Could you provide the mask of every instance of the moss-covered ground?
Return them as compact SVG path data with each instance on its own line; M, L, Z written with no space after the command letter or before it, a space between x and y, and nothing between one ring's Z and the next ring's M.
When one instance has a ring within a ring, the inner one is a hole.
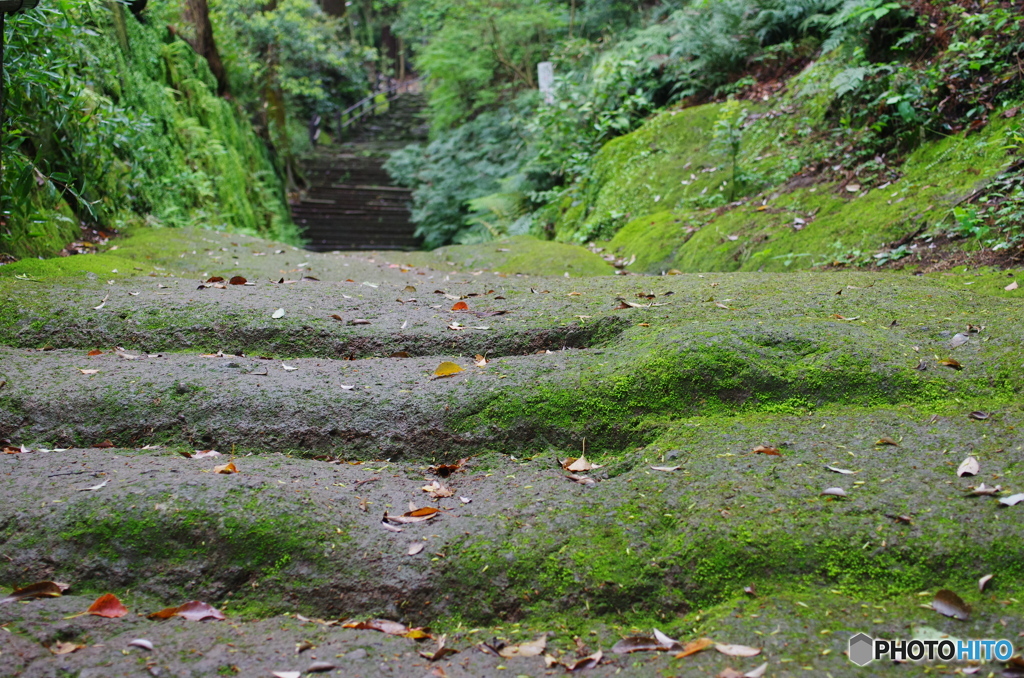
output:
M378 616L431 626L463 650L494 636L516 642L547 631L555 653L611 647L619 637L656 628L685 641L702 636L764 648L760 658L740 660L709 651L683 660L654 654L616 656L593 675L702 675L769 662L769 675L865 675L841 654L854 632L906 638L926 626L964 638L1001 637L1020 624L1020 508L966 493L978 483L1001 486L1001 497L1020 492L1022 320L1007 271L956 271L918 276L890 273L710 273L656 277L529 275L483 268L479 250L451 248L440 270L402 253L314 254L238 235L156 230L122 241L113 252L0 268L0 436L31 451L0 455L0 581L10 587L48 578L72 582L77 598L6 606L0 660L31 676L66 667L128 676L144 661L121 651L129 634L150 637L162 647L148 660L169 670L209 676L235 664L243 674L300 669L293 645L312 638L321 659L355 652L346 675L375 675L384 660L400 675L422 675L414 641L304 623L286 614L329 619ZM95 619L59 620L108 590L143 612L196 597L223 608L234 626ZM449 675L542 674L541 658L506 661L471 650L443 664ZM974 608L970 622L953 621L925 607L942 587L956 591ZM389 531L380 517L406 512L410 504L440 508L439 518ZM557 460L578 456L584 447L595 468L590 486L567 479ZM40 648L58 637L89 646L62 659ZM213 276L244 275L254 285L196 288ZM427 466L465 457L465 469L440 479ZM872 665L869 675L918 675L921 667ZM506 260L550 246L535 242L510 241ZM421 488L435 479L453 489L453 497L432 499ZM968 454L980 461L980 475L958 478L957 467ZM432 375L443 360L464 369L451 378ZM224 456L198 460L180 454L212 447ZM217 475L212 467L230 460L240 473ZM983 592L976 580L995 575ZM821 494L838 486L845 498Z

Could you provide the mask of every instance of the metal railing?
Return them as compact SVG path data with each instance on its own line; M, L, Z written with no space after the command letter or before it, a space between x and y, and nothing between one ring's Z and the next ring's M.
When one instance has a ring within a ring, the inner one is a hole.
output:
M386 88L377 91L337 114L335 130L339 135L349 126L368 115L375 115L387 112L392 101L407 93L422 93L423 76L414 79L394 82ZM321 116L314 115L309 124L309 130L310 142L315 145L320 135Z

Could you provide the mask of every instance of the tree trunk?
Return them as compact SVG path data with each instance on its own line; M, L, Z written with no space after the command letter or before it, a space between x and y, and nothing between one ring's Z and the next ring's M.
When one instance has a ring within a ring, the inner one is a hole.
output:
M220 96L228 92L228 85L226 72L215 43L212 28L209 17L209 10L207 0L186 0L185 18L193 25L195 32L195 38L189 41L194 50L206 59L210 69L217 81L217 91Z

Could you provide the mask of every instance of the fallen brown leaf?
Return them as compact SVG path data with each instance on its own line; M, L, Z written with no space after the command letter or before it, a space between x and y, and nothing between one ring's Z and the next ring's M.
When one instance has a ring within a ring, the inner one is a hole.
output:
M757 445L753 450L753 454L763 454L775 456L781 456L781 453L778 448L767 446L761 445Z
M49 647L49 651L55 655L62 655L69 654L86 647L86 645L62 641L58 641Z
M599 665L603 658L603 654L600 650L595 653L582 658L571 664L563 664L568 672L574 672L593 668Z
M531 657L540 655L544 653L546 646L546 634L543 634L532 641L515 645L507 645L501 648L498 652L500 656L504 658L523 657Z
M163 620L178 616L190 621L202 621L207 619L224 620L226 617L219 611L208 604L200 601L191 601L177 607L166 608L147 616L148 619L155 620Z
M967 621L970 617L971 607L964 602L954 591L944 589L937 592L932 604L933 609L942 615L954 618L963 621Z
M400 636L417 639L422 638L431 638L430 634L422 627L410 628L398 622L382 619L372 619L364 622L350 622L342 624L342 628L348 628L362 630L375 630L390 635Z
M108 618L118 618L127 614L128 610L119 600L115 595L107 593L101 596L88 608L87 614Z
M219 465L214 467L213 472L217 474L234 474L239 472L237 468L232 461L228 463L223 465Z
M2 599L0 599L0 604L2 604L35 598L46 597L60 597L69 585L51 581L42 581L20 588L16 589Z
M715 644L713 640L709 638L703 637L687 643L683 646L682 651L676 654L674 658L683 658L704 650Z

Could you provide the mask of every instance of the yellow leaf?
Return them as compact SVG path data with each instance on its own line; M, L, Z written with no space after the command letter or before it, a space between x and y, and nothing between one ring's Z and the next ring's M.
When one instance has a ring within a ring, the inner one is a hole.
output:
M445 377L454 375L464 370L457 363L446 361L440 364L434 372L434 377Z

